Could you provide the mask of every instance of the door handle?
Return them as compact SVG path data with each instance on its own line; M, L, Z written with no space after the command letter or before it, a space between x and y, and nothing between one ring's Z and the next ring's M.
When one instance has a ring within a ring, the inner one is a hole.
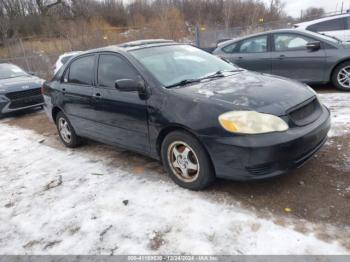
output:
M244 58L242 57L238 57L239 60L242 60Z
M96 93L92 96L99 98L97 97L101 97L101 94L99 93Z
M286 58L286 56L285 55L281 55L280 54L279 59L283 60L282 59Z

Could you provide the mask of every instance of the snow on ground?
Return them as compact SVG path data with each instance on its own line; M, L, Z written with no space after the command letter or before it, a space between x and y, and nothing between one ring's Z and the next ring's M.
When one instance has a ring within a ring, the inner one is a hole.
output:
M350 134L350 93L341 93L337 92L335 93L323 93L318 95L320 100L331 110L332 116L332 129L329 136L340 136Z
M96 162L93 157L70 149L56 149L45 145L40 136L31 132L8 126L4 123L0 123L0 164L0 254L170 254L331 254L345 254L349 252L336 243L325 243L311 234L307 235L299 233L288 227L279 226L268 220L260 218L236 205L213 202L205 198L203 193L185 190L168 181L159 180L159 175L151 173L139 175L128 173L116 167L110 166L102 162Z

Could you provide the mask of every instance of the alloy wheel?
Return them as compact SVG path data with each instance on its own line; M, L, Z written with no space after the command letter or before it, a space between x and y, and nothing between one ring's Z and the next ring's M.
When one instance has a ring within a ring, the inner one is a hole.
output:
M69 125L66 119L62 118L59 118L58 123L58 128L62 138L67 144L71 143L72 135Z
M345 66L347 67L343 67L339 72L337 76L337 80L340 86L341 85L343 88L350 89L350 66Z
M168 148L168 152L167 153L170 166L174 174L181 180L185 182L191 182L195 181L198 177L200 170L200 166L198 158L195 152L189 145L184 142L176 141L171 144Z

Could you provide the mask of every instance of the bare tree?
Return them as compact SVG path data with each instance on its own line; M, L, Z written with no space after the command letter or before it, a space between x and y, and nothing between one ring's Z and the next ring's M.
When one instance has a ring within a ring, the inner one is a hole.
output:
M302 11L302 15L300 20L307 21L307 20L311 20L319 18L325 15L325 10L323 8L311 7L307 9Z
M65 0L58 0L54 1L46 0L35 0L37 7L41 15L46 16L48 14L49 10L53 8L58 5L66 3L63 1Z

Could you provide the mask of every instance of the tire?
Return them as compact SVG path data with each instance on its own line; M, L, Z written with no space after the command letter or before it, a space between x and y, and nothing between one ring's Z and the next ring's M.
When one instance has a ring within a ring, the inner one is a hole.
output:
M332 75L332 82L336 89L343 91L350 91L350 61L347 61L337 66L334 71ZM348 81L342 83L340 80L341 76L346 77L345 72L349 72L349 77Z
M56 126L61 140L66 147L71 148L75 148L81 145L82 139L78 136L77 136L75 131L69 120L63 112L59 112L56 117ZM67 130L63 129L67 127Z
M192 190L201 190L212 184L215 180L215 175L210 158L204 148L196 138L186 132L178 131L174 131L166 136L161 146L161 156L164 167L172 180L180 186Z

